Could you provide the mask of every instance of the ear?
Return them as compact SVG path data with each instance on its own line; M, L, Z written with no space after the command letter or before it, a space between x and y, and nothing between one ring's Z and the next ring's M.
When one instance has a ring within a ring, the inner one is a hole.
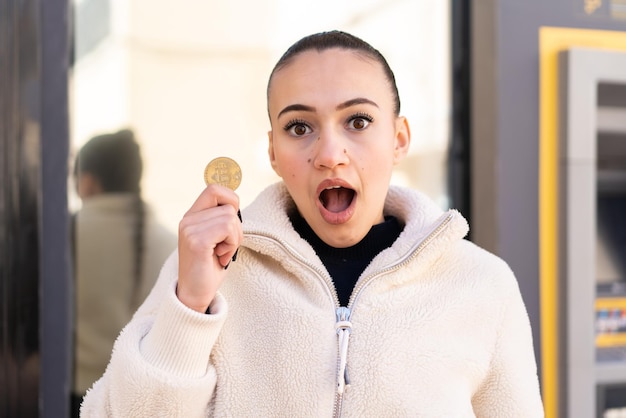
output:
M407 154L409 149L411 138L410 129L408 121L405 117L401 116L396 119L395 145L394 148L394 164L398 164Z
M268 131L268 154L270 162L271 165L276 174L280 177L282 177L277 166L276 161L274 149L273 135L273 131L269 130L271 131Z

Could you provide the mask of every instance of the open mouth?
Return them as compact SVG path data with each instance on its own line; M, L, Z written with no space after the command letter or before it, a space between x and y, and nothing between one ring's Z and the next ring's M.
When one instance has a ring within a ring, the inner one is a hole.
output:
M353 201L355 194L354 190L338 186L326 187L320 194L319 199L326 210L333 213L339 213L348 209Z

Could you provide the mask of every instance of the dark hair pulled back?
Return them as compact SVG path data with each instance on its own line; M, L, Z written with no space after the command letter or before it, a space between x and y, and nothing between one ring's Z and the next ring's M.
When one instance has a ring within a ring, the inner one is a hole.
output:
M267 90L267 98L269 104L269 93L271 84L274 74L289 64L297 55L310 50L315 50L319 52L334 48L349 50L353 51L377 62L382 66L385 75L390 86L394 102L394 112L396 116L400 114L400 100L395 78L394 74L388 63L382 54L367 42L349 33L337 30L322 32L304 37L292 45L282 56L278 61L272 71L269 78Z
M140 287L143 271L145 223L145 206L142 198L140 185L143 171L143 164L139 145L132 130L126 129L117 132L97 135L84 144L78 153L74 166L74 173L75 177L89 172L100 184L104 193L130 193L134 194L133 205L134 220L133 227L134 266L133 266L134 280L130 303L132 308L137 307Z

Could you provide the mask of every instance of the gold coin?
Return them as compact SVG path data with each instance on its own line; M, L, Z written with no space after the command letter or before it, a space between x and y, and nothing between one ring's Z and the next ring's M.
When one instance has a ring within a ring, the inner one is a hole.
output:
M204 173L204 179L206 184L219 184L227 187L234 191L237 189L241 182L242 174L240 167L235 161L227 157L218 157L209 162L206 167Z

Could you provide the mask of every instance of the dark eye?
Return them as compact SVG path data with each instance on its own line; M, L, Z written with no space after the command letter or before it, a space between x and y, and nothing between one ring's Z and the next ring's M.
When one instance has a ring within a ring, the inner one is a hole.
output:
M288 132L290 135L298 137L308 134L312 132L311 128L305 123L303 121L295 120L285 125L284 130Z
M369 122L364 119L360 118L359 118L352 120L352 127L358 130L364 129L367 126Z
M292 128L292 132L297 135L299 136L303 135L307 133L308 129L305 125L296 125Z
M366 129L373 120L373 118L366 114L358 114L351 117L348 122L349 128L357 131Z

